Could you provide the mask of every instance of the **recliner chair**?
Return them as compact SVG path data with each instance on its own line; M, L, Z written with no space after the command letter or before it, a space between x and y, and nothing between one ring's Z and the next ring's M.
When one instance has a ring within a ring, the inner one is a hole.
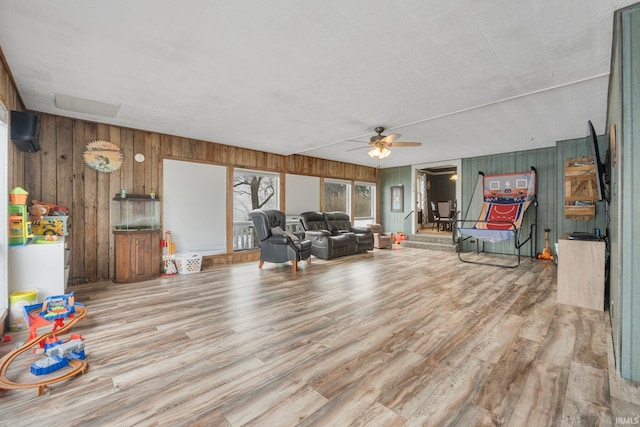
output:
M387 248L392 248L392 233L388 232L383 232L383 227L379 224L368 224L367 226L371 231L374 237L374 248L380 249Z
M286 217L283 212L276 210L261 210L257 209L250 212L249 216L253 223L255 228L256 234L259 240L260 256L259 268L262 268L264 261L276 263L283 263L289 261L292 263L292 271L296 273L298 261L307 260L307 264L310 264L312 242L301 237L302 234L286 233Z
M356 253L366 252L373 249L374 245L374 238L371 230L367 228L353 227L349 215L343 212L325 212L323 215L331 233L337 235L347 233L354 233L356 240Z
M302 213L299 220L302 228L305 232L305 238L312 242L311 253L317 257L326 260L337 257L356 253L356 238L354 233L344 233L335 235L331 233L322 213L310 211Z

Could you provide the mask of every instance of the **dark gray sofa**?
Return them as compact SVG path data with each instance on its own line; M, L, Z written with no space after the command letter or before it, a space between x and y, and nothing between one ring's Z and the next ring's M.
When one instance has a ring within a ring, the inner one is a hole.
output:
M370 229L364 228L353 227L349 215L343 212L325 212L323 215L331 233L335 235L346 233L352 233L355 235L356 245L355 253L362 253L373 249L374 237Z
M373 234L367 229L353 228L348 215L342 212L330 212L326 213L318 212L305 212L300 215L300 223L303 230L305 230L305 239L310 240L312 244L311 249L312 255L325 260L341 256L353 254L373 249Z

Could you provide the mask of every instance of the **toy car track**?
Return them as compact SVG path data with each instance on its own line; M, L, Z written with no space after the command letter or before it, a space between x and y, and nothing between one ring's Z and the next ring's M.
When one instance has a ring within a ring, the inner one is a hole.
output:
M69 365L70 369L65 369L62 374L56 377L44 379L43 380L29 383L19 383L9 380L6 375L9 366L19 355L37 345L48 337L54 335L52 331L33 338L17 349L4 356L0 361L0 389L21 389L38 387L38 395L40 396L44 394L46 386L68 379L80 374L85 374L88 368L87 360L70 360ZM63 333L69 329L77 322L85 317L87 313L86 307L79 305L75 305L75 315L62 327L56 330L55 334Z

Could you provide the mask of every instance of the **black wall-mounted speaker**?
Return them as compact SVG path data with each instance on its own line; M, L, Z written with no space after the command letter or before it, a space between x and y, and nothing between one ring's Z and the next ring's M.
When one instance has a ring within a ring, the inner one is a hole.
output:
M38 139L39 129L39 116L32 113L11 110L10 118L11 139L20 151L29 152L36 152L40 150L40 147Z

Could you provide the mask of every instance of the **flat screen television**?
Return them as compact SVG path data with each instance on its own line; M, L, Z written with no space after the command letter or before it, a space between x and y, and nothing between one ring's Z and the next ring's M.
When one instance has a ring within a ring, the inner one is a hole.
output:
M589 119L588 123L590 143L596 169L596 183L598 194L598 200L609 202L607 187L606 189L606 183L608 180L608 162L609 158L608 149L605 159L605 163L601 162L598 140L595 130L591 121Z

